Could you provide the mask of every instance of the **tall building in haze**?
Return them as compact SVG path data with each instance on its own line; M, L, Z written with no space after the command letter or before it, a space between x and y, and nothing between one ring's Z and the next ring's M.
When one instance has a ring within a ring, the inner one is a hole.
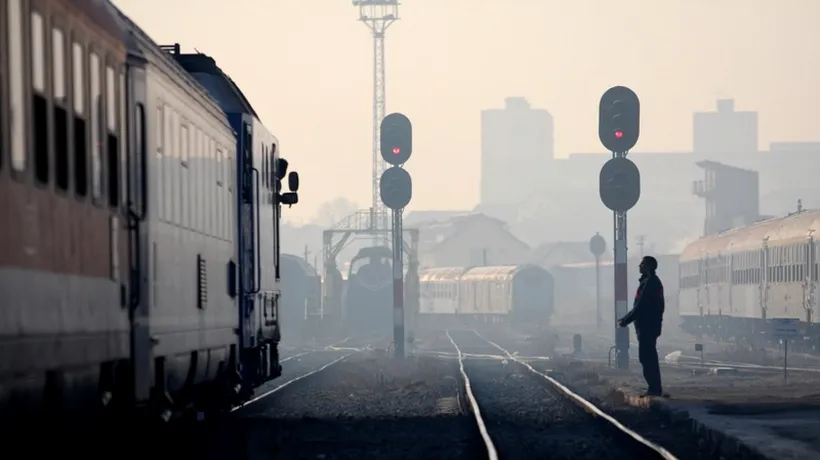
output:
M696 156L717 159L727 155L750 154L758 152L758 113L753 111L735 111L733 99L719 99L717 103L717 112L697 112L693 114L693 152Z
M525 200L535 193L543 182L554 157L554 134L553 117L547 110L532 108L524 97L510 97L505 99L505 107L501 109L490 109L482 111L481 122L482 149L481 158L481 188L480 199L481 205L491 207L516 204Z

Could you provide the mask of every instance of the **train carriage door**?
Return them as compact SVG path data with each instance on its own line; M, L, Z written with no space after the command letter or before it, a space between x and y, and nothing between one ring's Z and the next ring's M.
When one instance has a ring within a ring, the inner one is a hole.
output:
M161 119L162 110L148 104L145 66L145 60L140 56L130 54L126 65L125 96L125 131L122 135L122 142L127 146L125 166L125 195L128 238L129 283L131 287L128 292L131 327L131 342L133 369L133 386L134 396L137 401L148 401L153 383L153 356L151 352L153 345L149 320L151 311L152 273L146 273L151 265L151 254L147 228L142 224L152 210L149 204L149 182L148 170L149 154L161 148L162 134L161 129L151 135L153 127L162 128ZM156 140L151 144L150 139Z
M259 311L255 315L256 294L260 292L259 254L257 217L258 213L258 199L259 175L253 164L253 128L249 122L242 120L240 134L238 159L239 167L237 173L238 187L240 191L238 215L239 227L238 235L239 249L240 296L242 332L242 348L252 348L256 346L256 334L260 326L258 321Z

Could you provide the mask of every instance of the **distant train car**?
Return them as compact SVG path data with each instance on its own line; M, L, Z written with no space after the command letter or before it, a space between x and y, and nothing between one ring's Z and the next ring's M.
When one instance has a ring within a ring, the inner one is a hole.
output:
M420 273L420 300L419 323L428 326L440 326L446 324L497 324L504 323L545 325L549 322L553 308L553 277L547 270L534 265L510 266L455 267L426 269Z
M553 325L596 326L596 270L594 261L557 266L553 271L555 282L555 314L553 318ZM678 287L679 283L678 264L679 254L655 256L659 263L658 275L664 284L666 311L664 317L664 329L677 328L678 322ZM607 327L614 327L614 268L611 260L600 262L600 297L602 316L602 324ZM631 257L628 262L628 292L630 296L637 290L639 278L638 267L641 257Z
M281 323L284 331L283 340L292 343L301 339L306 332L307 319L321 308L321 278L314 268L301 257L288 254L281 254L281 280L280 285L282 293L279 305Z
M512 301L510 321L520 327L544 327L548 325L554 310L554 279L551 273L542 267L534 265L524 265L517 268L512 277Z
M420 298L419 303L419 313L417 322L420 327L443 327L461 325L457 317L458 309L459 277L469 269L464 267L446 267L444 268L435 268L424 270L419 273Z
M764 341L776 338L771 335L771 320L775 318L789 318L799 321L803 345L816 349L820 340L820 328L818 324L818 298L817 294L820 248L815 238L816 229L820 229L820 211L805 211L782 218L771 219L748 226L727 231L718 235L702 238L688 245L680 256L680 311L683 329L689 332L714 336L725 340Z
M343 306L344 326L348 333L363 334L370 334L376 331L392 332L393 316L393 307L392 258L391 248L381 247L362 248L357 255L351 260L347 281L343 289Z

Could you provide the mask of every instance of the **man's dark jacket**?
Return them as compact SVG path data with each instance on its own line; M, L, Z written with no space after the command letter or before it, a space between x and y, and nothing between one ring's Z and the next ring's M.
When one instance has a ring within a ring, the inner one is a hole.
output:
M639 337L651 337L656 338L661 336L662 322L665 306L663 286L659 278L654 273L642 276L635 297L632 310L621 319L625 325L635 322L636 335Z

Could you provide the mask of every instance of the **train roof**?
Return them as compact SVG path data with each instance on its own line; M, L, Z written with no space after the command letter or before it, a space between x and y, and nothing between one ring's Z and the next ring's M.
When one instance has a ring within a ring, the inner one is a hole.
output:
M594 262L582 262L578 263L572 263L559 265L557 268L562 269L595 269L596 263ZM664 254L662 255L650 254L658 260L661 265L670 259L676 260L681 256L678 254ZM615 264L613 259L600 260L600 267L611 267ZM637 257L630 257L628 263L633 263L641 258Z
M209 91L192 75L177 62L162 46L158 44L126 14L112 3L108 4L115 19L126 35L124 40L130 57L146 61L164 72L172 79L176 79L189 95L208 105L208 109L212 111L212 115L225 119L225 112ZM229 128L227 120L224 120L225 125Z
M204 86L218 102L226 113L248 113L257 119L261 119L237 84L225 73L220 69L213 58L203 53L182 53L178 44L163 47L170 52L178 63Z
M281 254L281 261L283 266L286 265L298 268L299 274L310 277L318 276L317 271L309 263L305 261L303 257L298 256L290 254Z
M455 281L469 268L461 267L444 267L440 268L436 268L426 269L420 272L419 277L420 282L452 281Z
M820 229L820 210L813 210L793 214L785 217L769 219L747 226L729 230L714 236L701 238L687 246L681 254L680 260L683 261L699 259L708 254L731 253L761 249L764 240L768 238L768 245L773 246L784 245L804 241L816 230Z
M112 38L125 42L127 36L127 30L122 27L121 23L117 20L118 11L111 1L107 0L63 0L63 2L78 13L88 18L91 23L98 27Z
M517 265L505 265L503 266L480 266L472 268L463 273L460 279L465 281L486 280L506 280L511 278L520 267Z

